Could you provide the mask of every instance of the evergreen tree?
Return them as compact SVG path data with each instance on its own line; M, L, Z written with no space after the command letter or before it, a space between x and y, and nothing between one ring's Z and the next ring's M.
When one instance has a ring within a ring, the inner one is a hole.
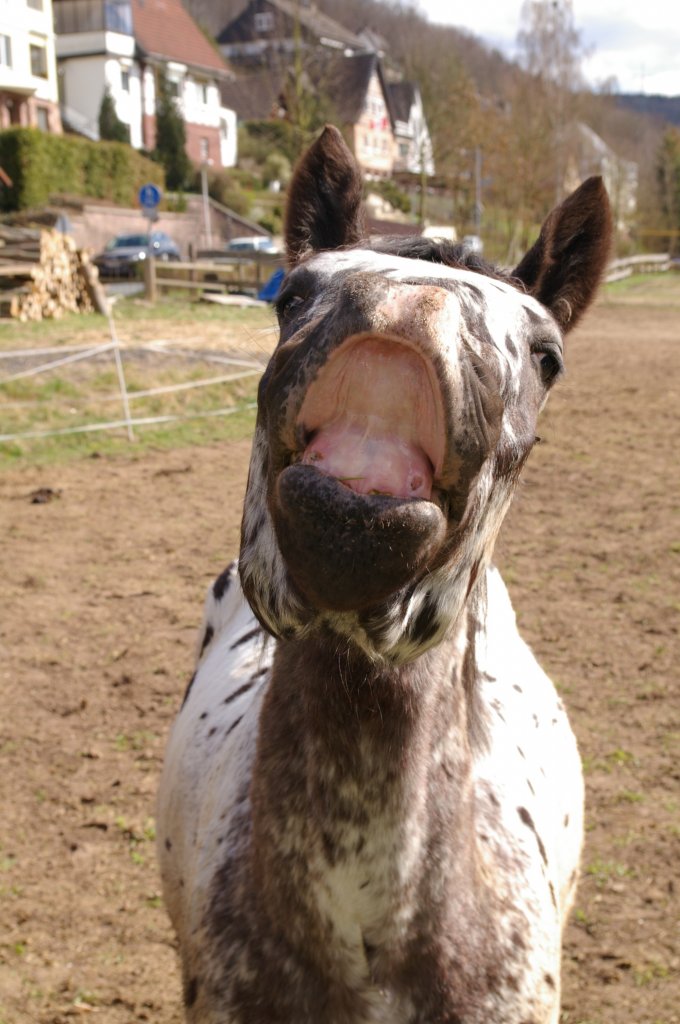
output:
M100 106L98 118L99 136L101 140L115 141L129 143L129 130L127 125L121 121L117 114L115 104L107 85L104 92Z
M192 173L192 165L186 153L186 131L184 121L169 88L166 75L160 70L157 79L156 130L156 146L152 157L164 166L167 186L170 190L181 190L187 185Z

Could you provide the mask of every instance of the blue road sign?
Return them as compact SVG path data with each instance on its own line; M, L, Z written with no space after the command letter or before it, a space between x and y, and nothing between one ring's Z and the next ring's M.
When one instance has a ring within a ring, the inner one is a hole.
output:
M142 208L146 210L153 210L158 206L162 197L161 191L155 184L149 183L142 186L139 191L138 196L139 203Z

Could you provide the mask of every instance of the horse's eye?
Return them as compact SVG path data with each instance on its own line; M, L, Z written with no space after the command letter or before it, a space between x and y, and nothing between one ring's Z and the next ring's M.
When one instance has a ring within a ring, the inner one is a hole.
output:
M290 320L299 312L305 301L304 297L295 293L283 294L277 302L276 307L277 314L280 324Z
M532 351L532 358L539 372L542 382L546 386L550 386L563 372L564 366L561 354L555 347L548 348L539 348Z

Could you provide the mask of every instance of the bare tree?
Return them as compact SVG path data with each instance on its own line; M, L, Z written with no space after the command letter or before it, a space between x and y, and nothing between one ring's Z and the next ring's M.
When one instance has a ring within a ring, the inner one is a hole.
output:
M580 31L575 26L572 0L525 0L520 14L520 28L517 38L520 65L529 76L532 87L532 105L539 132L547 132L553 146L554 201L562 200L564 194L568 143L568 129L579 115L580 96L583 89L582 61L586 54Z

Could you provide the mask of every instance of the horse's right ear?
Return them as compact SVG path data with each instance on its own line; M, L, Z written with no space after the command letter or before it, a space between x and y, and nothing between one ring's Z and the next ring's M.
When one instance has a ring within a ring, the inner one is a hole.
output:
M311 251L336 248L357 242L365 236L362 203L363 182L360 170L340 131L333 126L327 125L320 136L301 158L295 170L289 190L285 224L285 238L288 264L293 266L307 253Z

